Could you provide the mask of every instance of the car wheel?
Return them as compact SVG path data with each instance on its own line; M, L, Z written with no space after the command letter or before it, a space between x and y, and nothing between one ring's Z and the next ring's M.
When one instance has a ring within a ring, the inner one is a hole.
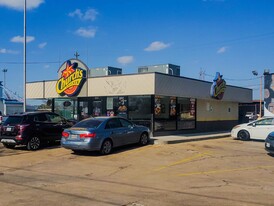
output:
M5 147L9 149L14 149L15 147L15 145L3 144L4 146Z
M31 137L27 144L27 149L30 150L37 150L40 146L41 143L39 138L37 137Z
M147 133L142 133L140 137L139 144L143 146L148 144L149 140L149 137Z
M100 151L101 154L103 155L107 155L111 153L112 149L112 142L109 140L105 140L102 145Z
M241 140L245 141L250 140L250 135L248 131L244 130L240 130L238 133L237 137Z

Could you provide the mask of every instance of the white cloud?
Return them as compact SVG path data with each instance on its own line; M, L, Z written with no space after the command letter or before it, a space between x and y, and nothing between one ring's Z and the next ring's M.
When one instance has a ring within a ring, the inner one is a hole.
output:
M154 41L156 42L152 42L148 47L143 50L148 51L157 51L162 50L167 48L171 45L170 43L166 44L162 42L158 41Z
M117 58L117 62L124 65L127 64L132 63L134 61L134 57L132 56L120 56L122 57Z
M42 42L44 43L41 43L37 46L42 49L47 45L47 42Z
M87 20L94 21L99 13L94 9L89 9L85 12L83 13L80 9L76 9L76 10L70 13L69 14L70 17L75 17L75 16L82 20Z
M87 38L91 38L95 37L96 33L96 29L92 28L84 28L82 27L78 29L75 33L76 35Z
M219 48L217 52L219 54L225 53L228 49L228 47L224 47L226 46Z
M16 37L13 37L10 41L14 43L24 43L24 37L18 36L14 36ZM26 38L26 42L28 43L31 42L35 40L35 37L31 36L27 36Z
M69 15L71 17L75 17L76 16L80 18L80 20L83 16L83 14L80 9L76 9L74 12L70 12Z
M10 50L4 48L0 48L0 54L18 54L19 52L18 51Z
M50 68L50 65L44 65L45 70L46 69Z
M0 6L2 6L13 9L18 10L23 10L24 8L24 0L0 0ZM44 3L44 0L27 0L27 9L32 9L36 8L40 6L40 4Z

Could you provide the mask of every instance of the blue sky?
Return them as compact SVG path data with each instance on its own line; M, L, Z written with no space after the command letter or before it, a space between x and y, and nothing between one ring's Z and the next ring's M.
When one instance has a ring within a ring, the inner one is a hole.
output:
M270 0L143 0L50 0L27 0L27 34L28 38L27 49L27 81L55 80L60 65L69 58L73 58L76 51L80 54L79 58L91 68L107 66L122 67L124 74L136 73L138 66L171 63L181 66L181 76L212 81L217 71L221 73L228 84L254 89L254 99L259 99L259 77L252 76L252 70L257 70L260 76L266 68L273 72L274 46L274 1ZM0 37L0 69L9 69L6 73L6 87L13 91L22 95L23 91L23 0L0 0ZM4 72L0 72L0 80L3 80ZM201 70L205 74L200 76Z

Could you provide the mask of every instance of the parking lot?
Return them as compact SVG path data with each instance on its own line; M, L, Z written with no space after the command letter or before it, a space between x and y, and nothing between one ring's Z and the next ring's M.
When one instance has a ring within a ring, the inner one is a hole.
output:
M117 149L111 155L101 156L97 153L86 153L76 154L59 146L54 146L33 152L28 151L24 148L18 148L11 150L0 146L0 206L29 205L111 205L131 206L154 205L274 205L274 157L268 155L264 148L264 142L256 141L243 142L229 138L217 139L174 144L152 145L141 147L134 145Z

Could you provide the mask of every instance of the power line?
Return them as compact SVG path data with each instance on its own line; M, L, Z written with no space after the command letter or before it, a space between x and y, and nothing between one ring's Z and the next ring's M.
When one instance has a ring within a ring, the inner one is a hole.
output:
M258 79L261 77L252 77L254 78L244 79L237 79L225 78L225 80L234 81L249 81ZM216 76L214 75L204 74L205 76L214 77Z
M27 62L27 64L59 64L59 62L57 61L47 61L49 62L45 61L46 62L40 61L42 62ZM23 64L23 62L0 62L2 64Z

